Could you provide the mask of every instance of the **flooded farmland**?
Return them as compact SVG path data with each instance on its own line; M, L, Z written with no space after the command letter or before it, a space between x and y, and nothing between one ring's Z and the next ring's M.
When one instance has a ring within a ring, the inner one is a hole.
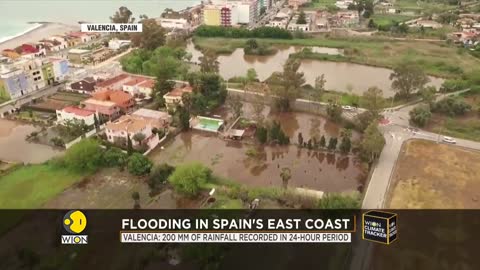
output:
M236 141L225 141L213 135L192 131L177 135L174 139L166 144L163 149L157 148L148 156L156 163L168 163L174 165L189 162L198 161L211 168L218 175L251 186L281 186L282 182L279 176L282 168L287 167L291 169L292 177L288 184L291 187L301 187L329 192L338 192L358 190L362 192L366 177L366 172L356 157L352 155L348 156L326 152L301 149L294 145L284 146L267 146L259 147ZM296 137L299 131L308 139L311 128L311 121L316 118L318 133L327 137L338 136L340 128L334 124L321 117L300 113L289 113L287 114L269 114L269 118L281 120L282 127L292 140L296 142ZM248 149L253 149L257 154L253 157L246 154ZM354 134L353 140L359 139L359 134Z
M40 129L28 124L23 124L3 119L0 119L0 160L30 163L42 163L61 153L60 151L55 150L49 146L26 142L25 137L33 131L38 131Z
M303 60L299 71L303 72L307 83L314 86L315 77L325 74L326 84L327 89L343 92L350 91L353 93L360 95L371 86L376 86L382 89L385 97L393 96L394 92L391 89L391 82L389 78L392 70L385 68L374 67L365 65L350 63L313 60ZM276 54L265 56L249 55L245 55L242 48L236 49L232 54L226 55L219 55L218 59L219 63L220 74L223 78L228 79L237 76L244 76L249 68L254 68L256 71L260 80L265 80L274 72L282 71L283 65L292 53L298 52L304 48L300 46L276 46L277 50ZM334 48L316 47L311 47L312 51L318 53L334 55L343 54L342 50ZM198 58L202 55L201 51L197 50L191 41L187 46L187 52L192 53L192 61L199 62ZM439 88L444 80L440 78L430 77L431 85Z

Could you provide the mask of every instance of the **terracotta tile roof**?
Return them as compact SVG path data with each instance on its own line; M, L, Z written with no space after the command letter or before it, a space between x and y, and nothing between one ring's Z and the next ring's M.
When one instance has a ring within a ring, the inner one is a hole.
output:
M123 80L129 77L129 75L124 73L121 74L116 76L112 78L106 80L102 82L97 83L97 87L107 87L113 84Z
M107 89L105 90L99 91L93 94L93 99L99 100L102 101L110 101L120 106L128 102L134 98L129 94L119 90L113 90Z
M114 102L108 101L106 101L98 100L91 98L84 101L82 102L86 104L97 105L107 107L113 107L117 105Z
M151 79L147 79L147 80L139 84L139 86L147 88L152 88L152 90L155 84L155 81Z
M128 86L132 86L137 85L144 82L144 81L148 79L141 77L131 77L133 78L124 84L124 85Z
M87 116L93 115L94 113L93 111L82 109L77 107L69 106L64 108L61 110L68 113L72 113L78 116L86 117Z
M129 115L122 115L117 121L110 123L107 124L106 128L113 131L124 131L130 133L136 133L140 132L149 125L153 128L152 122L141 117Z
M192 93L193 89L191 86L187 85L187 86L176 88L171 91L164 96L175 97L180 97L185 93Z

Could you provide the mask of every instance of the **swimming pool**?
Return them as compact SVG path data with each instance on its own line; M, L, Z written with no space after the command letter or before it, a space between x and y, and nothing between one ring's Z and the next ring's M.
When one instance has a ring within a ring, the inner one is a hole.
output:
M223 120L219 119L212 118L199 116L198 118L197 116L198 122L197 124L192 127L195 129L202 130L212 132L217 132L223 124L224 122Z

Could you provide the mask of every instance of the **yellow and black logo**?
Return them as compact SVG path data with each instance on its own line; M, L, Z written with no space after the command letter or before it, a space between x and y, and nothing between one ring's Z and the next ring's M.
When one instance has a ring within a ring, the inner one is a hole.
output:
M66 232L70 233L70 235L62 235L61 238L62 244L87 244L88 240L88 235L78 235L85 230L87 223L87 219L84 213L78 210L71 210L64 215L63 222L63 226Z
M380 243L387 244L391 243L397 239L397 214L374 210L363 214L362 225L362 239Z

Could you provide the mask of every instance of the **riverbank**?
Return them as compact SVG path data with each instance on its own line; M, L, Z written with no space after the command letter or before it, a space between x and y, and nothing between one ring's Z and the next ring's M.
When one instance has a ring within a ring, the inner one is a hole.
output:
M22 45L23 43L34 42L38 41L42 39L47 38L53 35L61 35L71 31L79 31L79 26L53 22L43 22L38 24L39 26L31 29L12 38L7 40L0 43L0 51L6 49L14 49L14 48Z
M322 37L320 38L296 39L257 39L258 42L267 45L317 46L343 49L345 57L341 60L347 60L354 63L391 69L399 63L406 60L413 61L425 70L427 74L438 77L451 78L456 78L465 73L471 72L480 62L472 56L459 51L456 47L445 44L440 44L431 42L417 41L405 41L389 40L380 38L364 37L340 37L330 38ZM245 46L246 39L212 38L196 37L193 39L196 48L203 50L209 49L221 54L226 54L234 52L238 48Z

